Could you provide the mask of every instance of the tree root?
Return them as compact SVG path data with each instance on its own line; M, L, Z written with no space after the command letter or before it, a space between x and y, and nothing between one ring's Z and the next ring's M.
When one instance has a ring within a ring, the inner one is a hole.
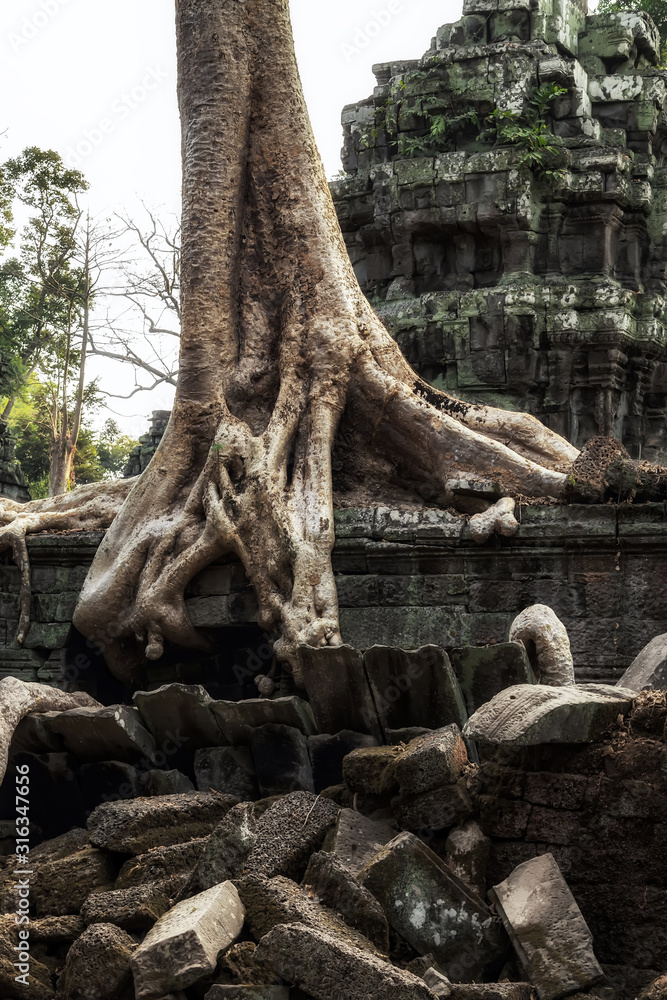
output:
M534 605L521 613L512 624L509 636L510 642L521 642L525 645L535 673L539 683L550 686L570 686L576 684L574 667L568 634L564 625L551 609L544 605Z

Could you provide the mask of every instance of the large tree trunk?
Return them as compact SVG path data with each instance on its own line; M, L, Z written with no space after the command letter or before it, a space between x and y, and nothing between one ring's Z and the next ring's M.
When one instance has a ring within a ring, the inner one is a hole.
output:
M488 496L560 496L577 451L530 416L464 404L432 389L415 375L361 293L347 255L307 115L293 49L288 0L176 0L183 151L182 340L179 381L170 425L149 467L120 506L95 560L76 611L75 625L103 647L113 670L127 679L138 660L160 658L166 640L197 648L206 644L189 620L182 594L194 574L225 553L238 555L258 595L261 627L278 635L278 657L294 664L297 644L335 645L341 642L331 552L334 542L332 454L335 445L348 480L370 483L377 499L399 488L447 504L457 490Z

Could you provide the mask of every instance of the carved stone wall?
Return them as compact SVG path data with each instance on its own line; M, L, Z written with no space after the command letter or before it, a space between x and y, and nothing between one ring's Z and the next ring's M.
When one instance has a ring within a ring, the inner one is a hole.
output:
M461 22L441 27L422 60L374 66L378 86L369 99L343 109L345 177L330 185L345 238L361 286L415 368L435 385L465 399L531 411L578 446L600 432L621 438L634 456L663 461L667 458L667 366L665 321L665 224L667 220L666 73L657 68L659 39L650 17L628 13L587 15L582 5L562 0L465 0ZM567 92L551 102L546 120L559 148L551 163L556 177L520 164L526 150L514 144L498 147L480 140L480 124L497 108L525 115L538 86L555 83ZM428 126L438 114L445 120L444 136L431 143ZM408 156L426 138L428 150ZM479 123L460 118L474 110Z
M31 499L26 480L19 463L15 456L16 441L6 422L0 420L0 495L22 503Z
M147 467L163 436L170 418L170 411L153 411L150 428L146 434L139 438L139 444L130 453L124 473L124 478L130 478L140 475Z

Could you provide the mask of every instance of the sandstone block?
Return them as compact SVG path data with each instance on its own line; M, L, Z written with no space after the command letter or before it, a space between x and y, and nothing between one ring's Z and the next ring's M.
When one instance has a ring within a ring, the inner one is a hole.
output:
M464 768L468 763L468 754L458 726L454 724L430 734L412 740L396 760L392 770L402 792L412 795L428 792L443 785L455 784L461 776Z
M618 682L618 687L636 690L667 690L667 633L656 637L644 647Z
M351 646L316 648L304 645L298 649L299 666L307 694L320 732L334 734L348 727L357 732L370 734L378 741L382 741L382 732L369 682L364 669L362 653Z
M353 751L343 760L343 778L349 789L353 792L362 792L372 795L382 795L390 793L397 787L397 782L394 769L396 763L403 751L398 746L377 746L379 747L362 748Z
M374 821L351 809L341 809L335 826L326 838L323 849L331 852L355 875L388 843L396 836L397 830L384 821Z
M347 924L365 936L383 953L389 953L389 929L386 917L378 901L354 876L334 854L321 852L312 856L303 881L305 888L315 893L324 905L342 917Z
M493 898L512 942L527 979L535 985L540 1000L556 1000L576 991L587 990L602 978L603 974L593 951L592 935L552 855L546 854L519 865L508 879L493 888Z
M194 765L198 791L217 791L236 797L242 802L255 800L259 796L259 792L251 750L246 747L209 747L196 750Z
M470 820L461 826L451 831L445 845L446 863L455 875L477 892L481 898L485 898L486 892L486 875L491 853L491 840L484 835L476 820Z
M307 737L317 731L311 707L307 701L295 696L271 699L263 698L250 699L236 702L226 701L212 701L211 710L230 745L249 744L253 731L265 725L280 725L298 729Z
M139 759L154 760L155 743L150 733L143 727L138 710L120 705L100 709L80 708L49 716L48 723L51 730L63 738L66 749L81 761L108 761L113 760L133 762Z
M451 661L463 693L469 716L504 689L518 684L537 683L523 643L514 642L480 647L465 647L453 650L451 654Z
M131 958L137 1000L156 1000L169 992L187 988L215 970L219 953L231 945L241 932L245 917L245 912L236 889L231 882L225 882L178 905L166 913L154 926Z
M168 684L150 692L139 691L134 694L133 701L160 749L166 754L173 745L183 746L189 751L202 747L212 747L221 745L227 742L210 708L213 700L201 685Z

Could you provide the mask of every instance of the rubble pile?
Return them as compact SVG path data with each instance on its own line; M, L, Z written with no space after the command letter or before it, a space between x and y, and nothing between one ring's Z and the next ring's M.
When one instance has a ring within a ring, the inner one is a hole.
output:
M415 651L303 650L304 676L311 699L280 696L224 706L195 686L175 685L136 694L133 705L32 714L16 730L3 795L12 784L14 768L26 766L66 828L53 838L33 826L26 909L21 910L21 863L7 836L0 864L0 1000L357 1000L361 997L407 1000L552 1000L585 994L604 1000L660 1000L667 955L667 699L660 685L662 662L660 648L644 692L594 685L537 685L524 646L515 642L511 657L503 644L497 648L498 691L467 718L475 686L465 694L445 652L437 648ZM29 975L19 984L15 964L23 946L15 914L29 914ZM362 714L379 692L413 677L387 713ZM347 717L361 728L324 733L319 724L349 710L349 689L356 691L356 712ZM423 698L437 703L443 725L417 726ZM79 788L79 811L71 813L56 802L64 787ZM174 755L160 768L156 758L170 739ZM336 672L351 684L347 692L335 689ZM640 663L646 681L650 649Z

